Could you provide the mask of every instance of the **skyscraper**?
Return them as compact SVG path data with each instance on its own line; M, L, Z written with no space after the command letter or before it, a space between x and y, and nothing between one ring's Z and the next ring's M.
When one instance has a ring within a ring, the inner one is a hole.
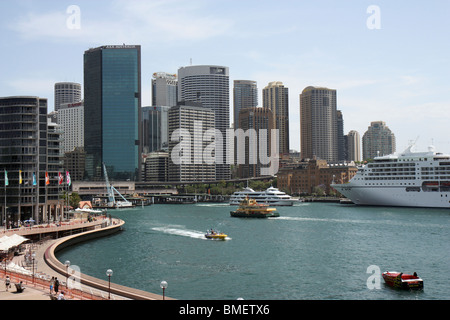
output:
M63 133L62 152L68 152L73 151L77 147L84 147L84 102L79 102L77 103L68 103L62 104L57 114L57 122L61 127Z
M336 112L337 118L337 133L338 153L338 161L345 161L347 157L348 149L347 151L347 146L345 141L344 130L344 122L343 115L341 110L337 110Z
M214 128L214 112L209 108L202 107L200 103L184 102L169 109L169 134L171 138L169 142L169 181L187 181L214 181L216 178L216 167L214 163L207 163L203 154L211 142L203 140L202 138L206 131Z
M0 148L0 167L2 171L0 175L1 185L6 187L0 189L1 198L6 200L7 213L5 212L4 203L0 203L2 222L5 218L4 214L8 213L6 217L7 223L32 218L38 222L50 218L47 209L55 212L59 202L58 191L58 182L54 178L61 169L60 132L55 124L47 124L47 117L48 108L47 99L30 96L19 96L17 97L4 97L0 98ZM46 173L50 179L50 183L46 185L45 180Z
M353 130L351 130L346 136L346 140L347 148L348 152L346 161L347 160L352 161L361 161L361 152L360 135L357 131Z
M280 155L289 154L289 107L288 88L285 87L282 82L277 81L275 82L270 82L263 90L263 107L271 110L274 116L275 125L279 132L279 151Z
M261 169L262 165L259 157L263 143L260 139L260 129L266 129L267 131L266 141L265 146L267 147L265 156L270 157L271 155L271 130L276 128L273 114L271 110L267 108L262 108L254 107L252 108L245 108L240 111L239 118L238 127L244 131L254 130L255 136L251 142L252 138L249 133L248 138L244 138L243 145L245 155L244 157L245 163L236 162L238 165L238 174L240 178L258 177L261 176ZM236 149L242 146L238 145ZM239 157L236 151L235 155Z
M204 107L210 109L214 112L215 120L215 129L219 129L224 138L226 135L226 131L230 126L229 82L229 67L208 65L200 65L196 66L191 66L181 67L178 71L178 101L191 101L199 103ZM230 165L226 164L227 148L226 144L223 144L222 158L216 158L216 178L219 180L225 180L230 179Z
M163 150L168 151L169 132L168 131L168 112L171 107L167 106L152 106L150 107L143 107L142 110L143 115L142 118L143 123L142 127L143 137L142 135L143 145L143 153L149 153Z
M373 121L364 134L362 139L363 155L363 160L372 159L377 156L389 155L396 151L396 141L395 136L389 128L387 127L385 122L381 121Z
M338 159L338 146L336 96L336 90L320 87L308 86L300 95L300 129L301 153L303 158L311 158L316 157L320 159L327 160L327 162L336 162Z
M258 107L258 101L257 82L250 80L234 80L233 93L233 123L234 129L238 129L239 117L239 113L243 108Z
M61 104L70 103L76 103L82 101L81 92L81 84L77 83L69 82L61 82L55 83L54 90L54 104L55 102L54 110L57 111L61 108Z
M178 93L178 82L176 74L171 74L163 72L157 72L153 74L152 85L152 106L167 106L171 107L177 105Z
M140 176L141 160L141 144L140 140L141 122L141 47L137 45L110 45L87 50L84 55L85 126L86 169L89 179L100 179L102 174L102 163L106 164L110 178L120 180L138 180Z

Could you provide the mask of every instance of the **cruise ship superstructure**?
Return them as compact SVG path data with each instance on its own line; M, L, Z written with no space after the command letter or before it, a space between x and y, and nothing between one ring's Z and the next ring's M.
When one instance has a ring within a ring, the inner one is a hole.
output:
M230 198L230 205L239 205L246 197L254 199L261 204L266 204L280 206L292 206L293 204L298 202L298 200L294 199L290 196L276 188L270 187L264 191L255 191L247 186L244 190L235 192Z
M410 145L403 153L377 157L371 162L359 168L358 173L346 184L336 184L332 183L332 187L356 204L362 205L417 207L442 208L450 208L450 155L436 152L433 146L430 146L427 152L414 152L414 145Z

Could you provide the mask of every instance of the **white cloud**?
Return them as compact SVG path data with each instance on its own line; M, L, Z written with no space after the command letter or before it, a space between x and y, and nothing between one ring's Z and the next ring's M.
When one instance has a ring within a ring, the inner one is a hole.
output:
M108 12L93 15L94 7L80 5L80 29L71 29L67 27L67 20L71 18L71 14L64 11L55 11L43 13L30 12L13 22L10 28L18 33L23 38L28 39L62 42L77 41L85 43L119 43L123 42L145 44L159 42L188 41L196 41L203 40L227 33L233 25L232 21L209 14L203 14L202 8L204 4L198 2L173 0L151 1L117 0L109 8Z

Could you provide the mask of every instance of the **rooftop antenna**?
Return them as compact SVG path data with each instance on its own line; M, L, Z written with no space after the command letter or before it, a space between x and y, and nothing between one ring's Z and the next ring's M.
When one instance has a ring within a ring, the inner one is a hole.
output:
M190 66L192 66L192 58L190 58Z

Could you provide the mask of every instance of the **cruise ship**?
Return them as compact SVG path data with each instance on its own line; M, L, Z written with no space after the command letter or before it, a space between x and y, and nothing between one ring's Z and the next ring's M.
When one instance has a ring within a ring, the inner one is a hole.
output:
M377 157L371 162L359 168L358 172L348 183L342 184L331 183L331 186L353 202L358 205L389 206L443 208L450 208L450 155L436 152L434 147L430 146L427 152L416 152L412 144L403 153Z
M258 202L256 203L278 206L291 206L298 201L285 193L274 187L269 187L267 190L258 192L248 187L243 190L234 192L230 199L230 205L238 205L247 197L254 199Z

